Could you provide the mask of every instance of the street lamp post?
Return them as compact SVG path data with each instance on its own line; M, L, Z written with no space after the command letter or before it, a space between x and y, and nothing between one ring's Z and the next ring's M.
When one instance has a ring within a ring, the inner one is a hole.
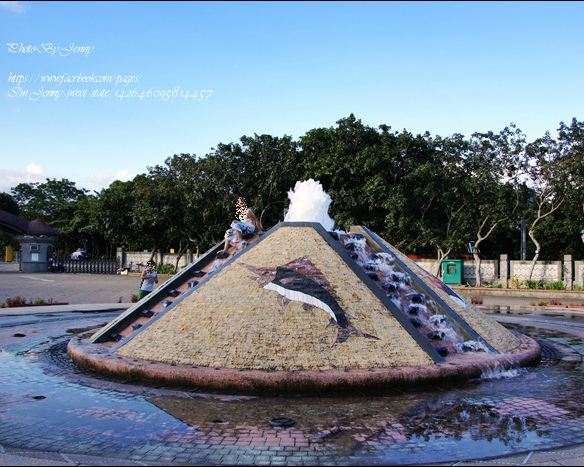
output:
M527 235L526 220L524 215L522 215L521 218L521 261L526 261L527 259Z

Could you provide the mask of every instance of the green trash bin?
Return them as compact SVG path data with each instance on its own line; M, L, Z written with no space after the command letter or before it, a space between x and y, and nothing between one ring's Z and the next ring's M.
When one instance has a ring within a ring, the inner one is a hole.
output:
M443 279L442 279L445 284L450 284L461 285L462 283L463 274L464 260L460 259L461 260L444 260L442 264L442 269Z

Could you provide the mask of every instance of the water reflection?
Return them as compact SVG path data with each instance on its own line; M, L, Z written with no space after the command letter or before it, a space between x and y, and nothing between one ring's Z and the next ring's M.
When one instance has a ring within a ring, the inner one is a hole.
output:
M323 453L322 462L361 464L417 464L479 458L557 447L584 442L584 375L581 364L561 362L562 354L545 343L555 342L584 353L584 343L567 335L519 329L544 343L542 365L510 374L511 378L478 380L438 386L355 395L308 397L288 395L253 397L202 394L197 392L123 381L79 370L65 356L62 328L55 327L55 335L45 332L44 338L13 338L0 354L0 444L39 449L124 456L139 455L143 462L157 462L162 453L183 452L183 462L192 465L213 462L207 455L212 444L230 453L254 453L256 460L267 461L263 453L301 452L307 456L315 452ZM292 418L296 423L290 428L272 427L268 421L279 417Z
M307 446L312 445L331 445L354 448L361 442L377 435L391 425L396 423L398 418L417 405L417 400L406 400L382 398L369 400L365 403L363 399L339 400L304 398L265 398L247 401L226 402L199 401L162 397L147 399L152 403L185 423L199 431L199 440L209 441L213 439L222 438L222 444L236 444L243 438L249 438L256 446L279 445ZM269 425L269 420L281 417L290 418L296 422L292 428L276 428ZM284 443L287 439L295 442Z
M540 438L549 435L548 426L567 417L580 416L555 404L532 398L508 398L484 404L481 400L466 401L446 400L442 397L418 397L384 397L373 399L354 399L346 401L301 398L297 399L286 398L253 400L242 402L215 402L178 399L163 397L150 398L150 402L197 430L202 443L222 437L221 444L235 444L243 437L252 439L255 445L283 445L277 441L286 438L295 438L295 446L321 444L353 449L362 446L386 446L423 440L428 448L433 443L441 444L446 440L496 440L506 446L512 443L521 443L530 432ZM276 429L269 426L269 420L276 417L292 418L296 423L291 429Z
M292 397L264 398L242 402L215 402L156 397L148 401L195 429L199 443L237 444L242 438L255 446L325 446L339 448L358 457L374 451L390 462L412 462L406 455L415 455L416 462L437 462L459 457L498 455L536 448L547 448L566 444L565 431L569 426L573 433L584 425L584 378L579 365L568 365L549 358L540 367L509 373L510 378L473 381L450 387L436 387L368 397L328 397L324 398ZM297 421L292 428L272 428L268 421L276 417L286 417ZM571 442L584 442L571 435Z

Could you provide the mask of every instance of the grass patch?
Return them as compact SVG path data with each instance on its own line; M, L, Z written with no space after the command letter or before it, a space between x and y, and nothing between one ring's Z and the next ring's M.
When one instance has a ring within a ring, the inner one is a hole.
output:
M157 274L169 274L171 275L176 274L177 271L176 271L175 267L169 264L165 264L158 266L156 269Z
M536 289L536 290L545 288L544 287L544 283L540 281L529 280L525 281L525 284L528 289Z

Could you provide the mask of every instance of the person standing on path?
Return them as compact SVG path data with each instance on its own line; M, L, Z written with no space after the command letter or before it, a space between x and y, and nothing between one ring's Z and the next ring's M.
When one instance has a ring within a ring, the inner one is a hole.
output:
M142 281L141 282L138 299L139 301L153 291L154 287L154 283L158 283L158 278L157 274L155 270L156 263L151 260L146 263L147 267L142 273L141 276Z

